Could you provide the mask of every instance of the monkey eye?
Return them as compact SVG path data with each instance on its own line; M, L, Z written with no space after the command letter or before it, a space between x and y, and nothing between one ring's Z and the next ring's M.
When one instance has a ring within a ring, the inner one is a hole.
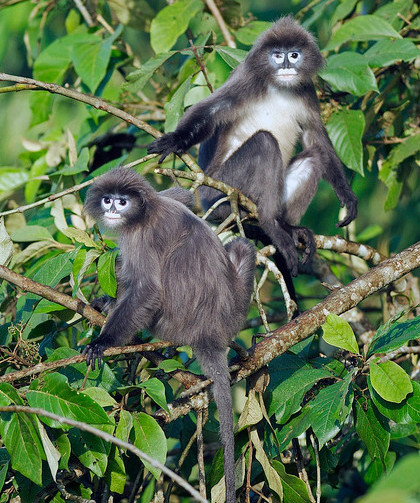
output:
M126 198L119 198L119 199L115 201L115 206L118 211L122 210L122 209L127 207L129 202Z
M108 209L111 207L112 203L112 199L110 197L106 196L105 195L102 199L102 204L103 208L107 210Z
M293 51L288 53L288 59L291 63L295 63L300 59L301 55L300 53L296 51Z
M285 58L285 54L282 52L278 51L274 51L271 56L275 64L281 64L283 63Z

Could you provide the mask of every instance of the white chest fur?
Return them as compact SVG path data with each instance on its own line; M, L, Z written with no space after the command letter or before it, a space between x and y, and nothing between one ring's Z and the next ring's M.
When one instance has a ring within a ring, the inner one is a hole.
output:
M306 108L301 99L286 91L282 92L277 89L271 89L263 98L251 104L247 107L235 128L232 129L227 140L228 148L224 160L228 158L245 142L258 131L269 131L277 140L282 156L283 163L287 165L292 155L297 140L301 133L300 123L305 120L306 114Z

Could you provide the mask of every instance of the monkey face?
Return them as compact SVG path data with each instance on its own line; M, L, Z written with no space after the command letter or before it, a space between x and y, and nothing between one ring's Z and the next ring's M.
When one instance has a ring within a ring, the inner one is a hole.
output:
M291 83L298 78L298 71L302 57L302 53L297 50L292 50L284 51L286 50L273 49L270 54L270 63L273 67L275 71L276 80L282 83Z
M132 202L129 196L123 195L111 194L107 194L102 197L101 202L101 207L103 211L103 214L102 218L103 224L110 228L115 228L119 226L125 222L127 214L130 211Z

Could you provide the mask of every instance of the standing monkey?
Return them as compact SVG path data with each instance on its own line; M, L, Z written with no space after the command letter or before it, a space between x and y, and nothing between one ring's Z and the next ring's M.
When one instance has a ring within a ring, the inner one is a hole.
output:
M116 168L96 180L87 193L83 211L102 225L119 233L120 260L117 275L118 290L116 300L99 300L95 306L109 309L109 315L100 335L84 349L88 365L101 364L104 349L113 346L123 346L130 342L138 330L147 329L161 339L171 341L178 345L191 345L205 374L214 381L213 392L220 417L220 430L225 459L226 502L235 503L233 421L227 355L228 346L243 325L246 317L253 287L255 260L255 249L251 242L243 238L236 239L224 247L213 231L187 208L189 193L180 189L169 190L160 195L137 173L126 168Z
M149 147L148 152L161 154L160 163L172 152L179 154L200 143L199 164L208 175L237 188L257 204L260 227L282 255L291 274L297 275L298 257L297 246L300 241L305 244L303 261L309 261L316 249L311 231L297 225L314 196L320 179L325 178L332 186L342 206L347 206L347 215L337 226L346 226L357 216L357 200L346 179L341 162L335 152L321 119L319 105L312 79L324 64L324 60L311 34L289 17L283 17L259 37L242 64L235 69L224 85L211 95L187 110L175 130L155 140ZM215 189L202 185L199 190L203 208L207 209L224 195ZM224 219L230 212L229 204L223 202L213 213L213 219ZM303 145L303 151L292 158L298 140Z

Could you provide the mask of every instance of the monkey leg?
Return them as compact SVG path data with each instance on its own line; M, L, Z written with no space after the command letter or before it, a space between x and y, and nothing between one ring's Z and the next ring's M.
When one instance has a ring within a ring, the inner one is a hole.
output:
M315 194L323 172L323 159L320 153L314 148L308 148L292 159L286 171L286 175L283 194L283 205L286 223L284 225L288 230L296 245L303 244L304 248L302 260L303 263L309 262L312 258L316 250L315 244L312 233L309 229L295 225L306 211Z
M287 267L293 276L297 276L298 266L298 253L293 239L280 216L282 212L282 199L284 180L284 168L281 154L277 141L271 133L264 131L259 131L250 138L223 163L220 165L213 163L205 173L238 189L257 204L259 215L259 223L262 229L284 258ZM204 207L210 206L223 195L207 187L200 187L199 192ZM224 203L218 207L213 218L224 218L229 212L229 207Z

